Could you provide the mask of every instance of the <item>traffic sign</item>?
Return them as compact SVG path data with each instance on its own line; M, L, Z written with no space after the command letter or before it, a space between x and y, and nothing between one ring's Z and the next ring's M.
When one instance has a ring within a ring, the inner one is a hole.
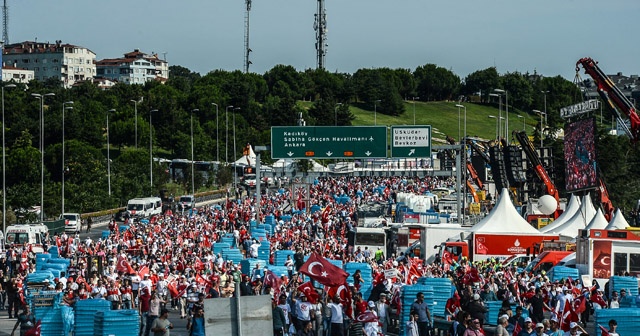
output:
M413 126L391 126L391 157L398 158L413 158L417 157L424 158L431 158L431 125L415 125Z
M276 159L285 158L297 159L330 158L347 158L351 159L362 158L385 158L387 154L387 135L386 126L273 126L271 130L271 138L272 158Z

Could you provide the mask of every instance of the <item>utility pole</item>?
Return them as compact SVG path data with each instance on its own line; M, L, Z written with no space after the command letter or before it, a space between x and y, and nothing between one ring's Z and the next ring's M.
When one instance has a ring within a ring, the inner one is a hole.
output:
M245 16L245 33L244 37L245 39L244 43L245 45L244 66L244 72L248 74L250 64L252 64L250 60L250 52L252 51L249 46L250 20L250 13L252 2L252 0L245 0L246 7Z

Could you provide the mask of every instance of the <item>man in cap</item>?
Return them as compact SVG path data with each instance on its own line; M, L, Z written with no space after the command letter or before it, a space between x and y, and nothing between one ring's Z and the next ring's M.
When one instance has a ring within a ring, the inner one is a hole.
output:
M585 329L581 327L578 323L574 322L571 322L570 325L570 330L564 333L566 334L563 335L568 336L573 336L577 335L588 336L588 334L585 330Z
M381 293L378 300L376 304L376 310L378 314L379 319L382 324L382 329L383 335L387 333L388 326L391 321L390 316L389 310L389 306L386 293Z
M516 335L518 336L532 336L536 335L535 332L534 325L532 319L528 317L524 319L524 326L521 331Z
M558 317L554 315L550 319L550 328L547 332L547 335L552 336L562 336L564 335L564 331L560 329L559 330L559 326Z

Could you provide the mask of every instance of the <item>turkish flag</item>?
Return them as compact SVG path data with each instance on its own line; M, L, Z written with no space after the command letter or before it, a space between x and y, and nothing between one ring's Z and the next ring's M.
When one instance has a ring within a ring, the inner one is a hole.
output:
M368 310L360 314L356 317L356 321L363 323L373 322L377 322L378 320L378 316L377 316L371 311Z
M144 278L144 275L149 274L149 267L146 265L139 269L138 274L141 277L139 278Z
M576 314L580 314L586 310L586 298L583 294L582 296L576 298L573 302L573 310L574 310Z
M352 317L351 292L346 283L344 283L339 286L329 286L327 291L327 295L331 298L333 298L337 296L340 302L343 306L348 317Z
M322 212L321 216L321 220L323 224L328 222L329 221L329 217L331 210L331 206L330 204L325 207L325 208Z
M167 288L172 298L176 298L180 296L180 294L177 288L177 283L174 279L174 281L172 281L167 284Z
M570 303L566 303L565 302L564 307L562 314L562 318L560 322L560 328L564 331L566 332L570 330L570 323L573 322L578 322L579 317L573 309L572 305Z
M267 270L264 275L263 284L270 287L274 289L276 293L280 293L280 288L282 283L282 279L279 277L273 272L269 270Z
M121 256L118 256L116 268L117 271L121 271L126 274L131 274L135 273L135 271L127 260L123 255L119 255Z
M602 325L598 324L599 330L600 328L601 334L603 336L610 336L610 334L608 330L604 327Z
M312 281L308 281L297 287L298 291L302 293L306 296L308 300L311 304L315 304L318 302L319 296L319 295L313 286L311 282Z
M344 284L349 274L340 268L332 264L321 256L314 252L302 266L300 272L307 275L311 278L326 286L335 286Z
M40 336L41 334L41 320L40 320L38 321L37 321L34 327L28 330L24 333L24 336Z

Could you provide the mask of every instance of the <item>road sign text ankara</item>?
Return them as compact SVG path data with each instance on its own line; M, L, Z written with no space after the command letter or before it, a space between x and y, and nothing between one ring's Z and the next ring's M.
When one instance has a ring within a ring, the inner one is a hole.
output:
M299 159L324 158L385 158L387 154L387 132L385 126L307 126L276 126L271 128L271 138L272 158L276 159L283 158Z
M409 158L416 157L427 158L431 157L431 125L415 125L413 126L391 126L391 157L400 158Z

